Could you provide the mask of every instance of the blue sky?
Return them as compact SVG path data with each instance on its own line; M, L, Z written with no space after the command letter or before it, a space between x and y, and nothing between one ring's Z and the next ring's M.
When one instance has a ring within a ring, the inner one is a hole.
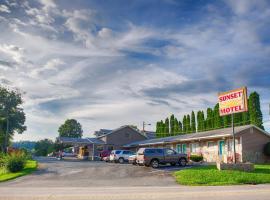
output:
M261 96L261 103L265 121L269 120L270 50L270 1L241 0L213 1L139 0L85 1L58 0L22 1L0 0L0 84L13 88L19 88L24 94L24 108L26 113L28 130L21 135L15 135L15 140L35 140L47 137L52 139L56 137L58 128L67 118L75 118L82 124L85 136L90 136L96 130L103 128L113 129L126 124L133 124L141 128L143 120L153 124L147 129L154 130L155 122L173 113L181 119L185 114L212 106L217 102L217 93L244 86L248 86L248 91L258 91ZM270 123L266 122L265 126L269 131Z

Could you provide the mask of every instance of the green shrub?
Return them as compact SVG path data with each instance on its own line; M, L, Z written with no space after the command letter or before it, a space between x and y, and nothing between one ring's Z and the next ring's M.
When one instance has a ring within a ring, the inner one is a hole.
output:
M23 153L11 153L13 154L9 154L4 157L4 165L7 171L8 170L10 172L16 172L20 171L24 168L27 158L27 156Z
M270 143L269 141L266 145L265 143L264 150L264 154L268 156L270 156Z
M195 162L199 162L203 160L203 156L199 155L190 155L190 160L194 161Z
M5 154L0 152L0 168L3 167L4 167L5 161Z

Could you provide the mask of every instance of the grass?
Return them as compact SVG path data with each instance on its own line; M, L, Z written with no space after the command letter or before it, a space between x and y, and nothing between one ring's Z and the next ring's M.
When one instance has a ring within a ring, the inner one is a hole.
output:
M2 168L0 168L0 182L1 182L17 178L18 177L26 175L31 173L37 169L37 161L32 160L28 160L26 163L26 164L23 170L19 172L13 173L8 172L4 169Z
M257 184L270 183L270 165L255 165L255 169L253 172L249 172L226 170L218 171L215 165L210 166L196 167L175 172L174 175L178 183L184 185L192 185L196 186L201 185L215 186L220 185L230 185L251 184Z

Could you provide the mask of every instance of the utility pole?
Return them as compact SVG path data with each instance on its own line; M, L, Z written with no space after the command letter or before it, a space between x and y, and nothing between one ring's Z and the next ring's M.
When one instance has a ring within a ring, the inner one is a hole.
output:
M150 124L146 124L143 120L143 132L145 132L145 127L146 125L150 126L152 124L148 123Z

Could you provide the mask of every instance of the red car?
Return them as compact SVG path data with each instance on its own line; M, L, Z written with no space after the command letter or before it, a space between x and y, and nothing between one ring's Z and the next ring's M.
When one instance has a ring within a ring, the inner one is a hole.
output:
M100 159L106 161L107 161L107 158L109 158L111 151L107 150L103 150L100 154Z

